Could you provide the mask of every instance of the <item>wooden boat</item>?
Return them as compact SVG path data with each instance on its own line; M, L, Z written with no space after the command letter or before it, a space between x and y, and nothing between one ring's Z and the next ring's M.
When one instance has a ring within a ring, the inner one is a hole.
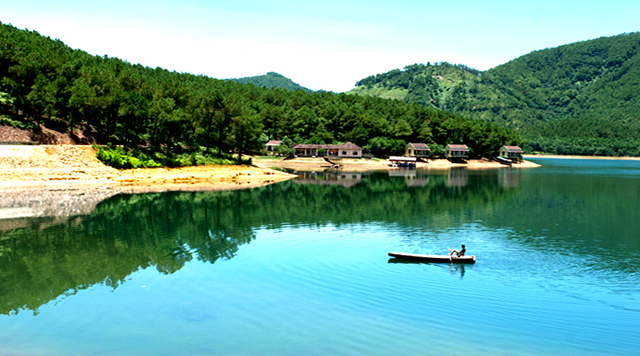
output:
M513 164L513 161L510 159L509 159L502 157L498 156L494 158L496 161L502 164L509 165Z
M463 263L472 264L476 262L476 257L473 255L467 255L460 257L451 256L447 255L433 255L413 254L405 253L391 252L387 254L392 257L403 259L413 260L425 262L440 263Z

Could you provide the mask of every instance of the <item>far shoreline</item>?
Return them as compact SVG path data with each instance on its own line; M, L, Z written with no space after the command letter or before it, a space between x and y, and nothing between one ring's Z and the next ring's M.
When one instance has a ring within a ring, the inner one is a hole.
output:
M557 155L535 154L524 154L522 158L531 159L541 158L564 159L580 159L603 160L640 160L640 157L627 157L629 156L622 157L600 156L588 156L566 155Z

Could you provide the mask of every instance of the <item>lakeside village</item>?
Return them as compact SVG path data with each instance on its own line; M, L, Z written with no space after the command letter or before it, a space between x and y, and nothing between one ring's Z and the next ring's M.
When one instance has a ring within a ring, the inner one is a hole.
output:
M303 157L310 157L314 158L319 157L330 163L335 167L341 167L343 159L371 159L372 155L364 153L362 148L350 142L348 142L340 145L330 144L296 144L291 147L294 151L294 158ZM391 167L402 167L415 168L417 162L427 162L431 155L431 150L427 144L423 143L408 143L405 148L403 156L392 156L388 158ZM493 160L505 165L520 164L524 158L522 157L523 151L519 146L509 146L505 145L500 148L498 154ZM465 163L469 158L469 148L463 144L448 144L445 148L445 158L452 163ZM276 140L271 140L266 143L266 151L270 154L274 154L278 152L278 148L282 145L282 141Z

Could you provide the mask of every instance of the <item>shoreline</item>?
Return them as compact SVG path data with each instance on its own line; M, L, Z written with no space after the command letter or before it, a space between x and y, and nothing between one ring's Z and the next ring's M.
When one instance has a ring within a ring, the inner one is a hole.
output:
M228 190L254 188L294 178L297 175L284 172L279 169L290 169L298 171L313 171L335 168L321 158L303 158L285 159L278 157L253 157L253 165L198 166L175 168L145 168L121 170L106 166L97 159L93 147L84 145L0 145L0 191L21 189L76 190L102 188L124 193L135 193L179 191ZM431 159L416 164L416 169L441 170L464 168L471 170L535 168L541 165L526 160L521 163L509 166L484 158L469 160L465 163L452 163L445 159ZM387 159L363 159L343 159L340 170L347 171L395 170Z
M226 191L255 188L295 178L298 175L282 172L283 168L299 172L332 169L332 165L320 158L299 158L286 160L279 157L254 157L252 166L245 165L203 166L172 168L147 168L120 170L106 166L96 158L95 150L90 146L76 145L0 145L0 231L22 226L22 218L33 217L51 217L57 219L65 219L71 216L89 214L101 201L120 194L130 194L178 192ZM418 163L416 169L447 170L462 167L473 170L509 168L508 166L486 159L454 164L442 159ZM374 159L345 159L340 170L345 172L380 171L392 171L400 169L391 167L388 160ZM536 167L540 165L530 162L514 165L519 168Z
M521 163L509 166L487 159L469 160L466 163L452 163L445 159L430 159L426 162L416 162L416 169L441 170L446 170L454 168L463 167L472 170L501 169L508 168L531 168L540 167L541 165L526 160ZM253 161L255 165L266 168L282 168L303 171L308 171L328 169L333 168L331 164L320 158L297 158L293 159L273 158L260 158ZM341 170L351 172L377 170L394 170L399 168L390 166L389 160L376 159L372 160L366 159L343 159Z

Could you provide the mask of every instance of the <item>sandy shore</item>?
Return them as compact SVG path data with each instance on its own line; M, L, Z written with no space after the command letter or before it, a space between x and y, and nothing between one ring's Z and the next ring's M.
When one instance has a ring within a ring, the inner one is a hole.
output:
M298 158L286 160L281 158L262 158L254 160L254 164L267 168L286 168L301 171L308 171L331 168L332 165L320 158ZM429 159L428 162L418 162L416 168L423 169L429 169L444 170L456 167L465 167L472 170L491 169L499 169L508 167L495 161L486 159L474 160L470 160L465 163L452 163L445 159ZM376 159L372 160L366 159L344 159L342 162L344 171L359 171L382 170L395 169L390 166L389 160ZM511 168L530 168L539 167L540 165L526 160L519 164L513 164Z
M252 166L200 166L196 167L118 170L104 165L96 158L94 150L89 146L59 145L0 145L0 189L36 188L59 189L76 189L80 187L105 187L116 188L120 192L154 192L174 190L224 190L256 187L293 178L294 176L280 171Z

